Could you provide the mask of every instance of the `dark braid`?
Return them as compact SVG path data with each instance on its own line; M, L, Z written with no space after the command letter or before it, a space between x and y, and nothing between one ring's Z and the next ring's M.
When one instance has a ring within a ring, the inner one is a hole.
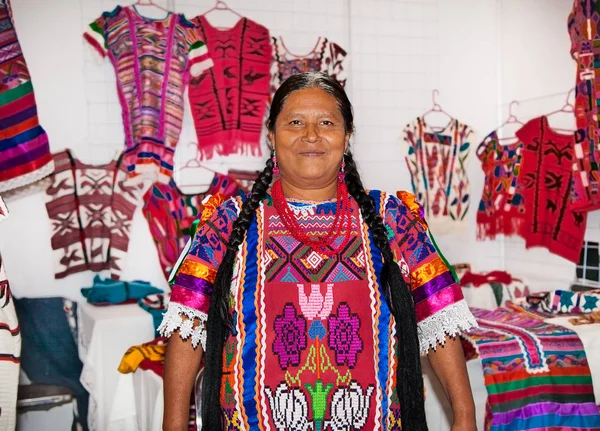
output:
M223 363L223 352L228 334L234 324L232 317L229 312L229 298L234 264L238 249L242 242L258 207L266 195L273 178L273 163L271 157L266 161L266 166L253 186L251 194L243 203L238 217L233 224L231 234L223 260L219 266L212 293L206 326L207 338L206 351L204 355L204 369L202 385L202 431L213 431L222 430L222 412L220 403L221 399L220 395Z
M393 254L389 244L386 230L381 216L376 212L373 198L368 195L364 188L352 155L349 153L345 155L345 177L348 190L351 195L358 203L364 220L372 233L375 244L380 251L383 259L383 265L380 280L387 304L393 314L398 342L399 354L396 372L396 389L400 401L402 429L409 431L427 431L427 426L424 407L424 394L415 308L411 293L401 273L400 268L394 260Z

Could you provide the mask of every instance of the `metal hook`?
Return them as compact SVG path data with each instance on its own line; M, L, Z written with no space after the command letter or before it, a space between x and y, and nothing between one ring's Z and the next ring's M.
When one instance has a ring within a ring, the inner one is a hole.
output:
M433 107L438 106L436 99L436 96L439 96L439 90L435 89L433 89L432 93L432 97Z

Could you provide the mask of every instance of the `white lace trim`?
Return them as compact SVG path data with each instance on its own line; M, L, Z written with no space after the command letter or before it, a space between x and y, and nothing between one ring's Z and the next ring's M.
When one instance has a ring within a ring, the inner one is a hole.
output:
M54 172L54 161L47 162L47 164L40 168L25 174L0 182L0 192L5 192L21 187L29 185L42 179L46 177Z
M190 336L193 348L196 348L200 342L203 350L206 350L206 322L208 316L204 313L194 309L175 302L170 302L162 321L157 331L164 337L170 337L174 332L178 331L181 338L185 340ZM199 323L194 327L195 319L198 319Z
M438 344L443 345L447 336L453 336L473 328L478 327L475 317L471 313L465 300L461 300L451 305L450 305L427 318L418 324L418 331L421 355L426 355L432 347L435 351Z

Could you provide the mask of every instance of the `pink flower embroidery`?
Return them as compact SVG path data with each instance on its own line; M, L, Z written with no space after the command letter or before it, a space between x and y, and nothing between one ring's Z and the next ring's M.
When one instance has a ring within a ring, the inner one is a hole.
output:
M311 291L308 297L305 293L305 289L304 284L297 284L299 301L302 313L310 322L316 319L322 320L328 317L332 310L333 304L333 283L328 283L325 297L321 292L320 284L311 284Z
M274 321L274 327L276 335L273 345L273 351L278 355L281 368L285 370L290 363L293 366L298 366L300 362L300 354L302 350L306 348L307 343L306 336L306 320L302 315L297 316L295 306L289 303L284 306L283 314L276 317Z
M351 314L349 306L345 303L340 303L337 310L337 315L331 315L328 320L329 328L329 347L335 352L337 365L340 366L346 362L351 369L356 365L358 353L362 351L363 343L358 333L360 325L359 317L355 314Z

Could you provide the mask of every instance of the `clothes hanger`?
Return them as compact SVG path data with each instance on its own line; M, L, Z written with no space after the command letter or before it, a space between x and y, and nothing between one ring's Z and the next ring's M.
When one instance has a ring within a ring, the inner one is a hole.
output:
M214 6L210 9L204 12L202 15L206 16L208 14L215 11L228 11L236 15L242 19L242 15L241 15L237 12L228 6L225 1L219 0L217 0Z
M193 145L197 149L196 154L193 158L189 159L184 165L176 170L177 174L186 169L203 169L210 172L213 172L216 176L219 172L201 163L199 159L199 152L197 144L195 142L191 142L187 144L189 146ZM182 187L204 187L209 186L212 182L212 178L209 183L195 184L186 184Z
M509 113L508 117L499 127L494 130L497 132L504 127L508 125L515 124L522 126L525 124L515 116L513 112L513 105L519 106L519 101L513 100L509 105ZM514 140L514 134L512 136L503 137L498 139L499 141Z
M168 13L170 13L171 12L167 9L157 4L152 0L138 0L132 5L135 6L152 6L164 11Z
M426 116L432 113L440 113L446 116L450 122L453 118L453 117L445 111L442 108L437 102L436 100L436 96L439 96L439 92L436 88L432 92L432 108L424 113L421 117L424 120Z
M571 93L576 90L573 88L568 91L565 103L561 109L551 112L545 115L547 121L550 116L561 113L574 114L575 110L574 105L570 101ZM553 130L571 133L575 131L573 129L569 129L551 127Z

